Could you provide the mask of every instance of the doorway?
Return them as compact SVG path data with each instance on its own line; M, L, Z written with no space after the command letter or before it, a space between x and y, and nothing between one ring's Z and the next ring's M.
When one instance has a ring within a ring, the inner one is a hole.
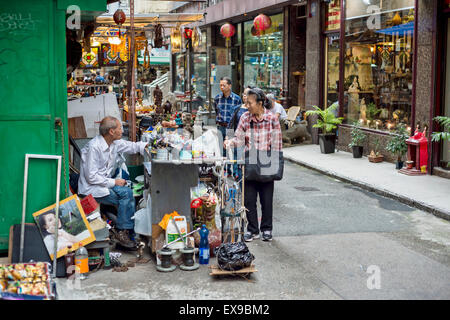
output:
M443 78L444 82L442 88L443 96L443 100L441 112L440 116L450 117L450 18L448 17L446 18L445 37L445 44L444 48L445 56L445 74ZM440 159L439 166L445 169L450 170L450 141L442 141L440 149Z

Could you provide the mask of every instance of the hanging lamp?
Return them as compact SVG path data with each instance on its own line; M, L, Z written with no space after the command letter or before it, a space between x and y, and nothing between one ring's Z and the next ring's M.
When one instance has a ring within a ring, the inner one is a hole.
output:
M272 23L271 18L266 15L262 14L260 14L254 19L253 24L256 30L262 34L265 34L265 31L271 27Z

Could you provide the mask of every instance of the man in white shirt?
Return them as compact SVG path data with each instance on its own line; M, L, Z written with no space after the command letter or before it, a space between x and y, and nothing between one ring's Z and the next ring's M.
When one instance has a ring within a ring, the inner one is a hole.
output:
M275 96L272 94L267 94L267 99L271 102L272 106L272 108L268 111L270 111L275 115L276 115L279 120L284 120L287 118L287 114L283 106L277 102L276 103Z
M127 187L127 182L123 179L113 177L118 165L119 153L125 153L134 154L139 152L143 155L147 142L133 142L121 140L123 131L121 123L117 118L111 117L106 117L101 121L99 130L100 134L92 139L81 151L81 161L80 176L78 186L78 193L85 196L92 194L98 203L113 205L118 206L118 211L116 227L118 230L117 239L122 246L129 248L136 248L135 244L130 238L129 231L133 232L134 226L134 222L131 218L135 212L135 200L131 188Z

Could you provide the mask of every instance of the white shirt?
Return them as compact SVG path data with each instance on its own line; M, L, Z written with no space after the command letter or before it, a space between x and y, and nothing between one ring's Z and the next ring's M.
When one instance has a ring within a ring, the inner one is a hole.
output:
M276 102L274 102L274 105L272 109L269 110L275 115L278 113L280 114L280 119L282 120L287 118L287 114L283 106L280 104Z
M139 152L144 156L144 149L148 142L133 142L122 140L116 140L109 147L102 135L98 135L91 140L81 151L81 161L80 176L78 186L78 194L87 195L91 194L95 197L103 197L110 194L109 189L115 187L115 179L111 178L115 168L117 158L119 153L127 153L134 154Z

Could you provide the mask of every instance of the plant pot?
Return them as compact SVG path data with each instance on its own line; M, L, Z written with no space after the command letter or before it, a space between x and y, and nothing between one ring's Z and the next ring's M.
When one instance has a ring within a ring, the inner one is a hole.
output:
M362 158L363 154L363 146L353 146L352 148L353 154L353 158Z
M440 163L440 168L445 170L450 171L450 162L444 161L441 160Z
M384 158L384 156L380 154L381 155L375 156L377 155L370 155L368 156L369 162L376 163L383 162Z
M403 168L403 161L396 161L396 169L399 170Z
M407 169L412 169L413 167L414 161L409 160L407 161L406 162Z
M335 151L335 147L336 135L334 134L319 134L319 142L321 153L327 154L336 152Z

